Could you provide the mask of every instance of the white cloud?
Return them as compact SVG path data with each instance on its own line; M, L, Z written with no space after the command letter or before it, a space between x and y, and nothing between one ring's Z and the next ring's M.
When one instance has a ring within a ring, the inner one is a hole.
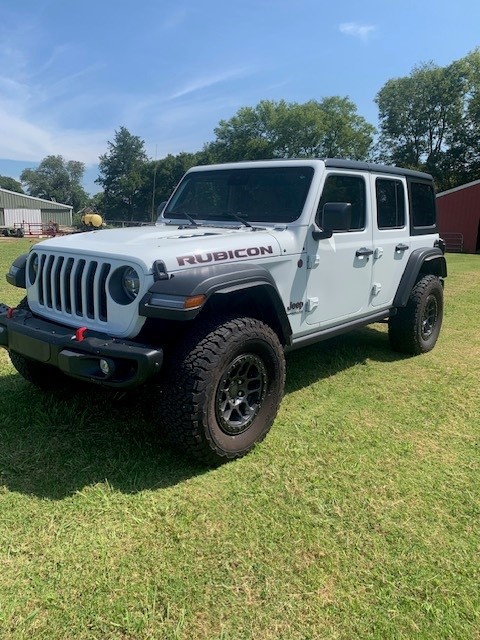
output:
M36 124L25 117L14 113L4 105L0 104L0 158L19 160L38 161L47 155L62 155L68 159L74 159L90 164L96 163L100 154L105 151L105 143L111 132L97 131L78 131L44 126Z
M174 29L180 25L186 19L187 13L185 9L182 8L174 12L164 18L161 25L163 29L168 30Z
M159 140L159 154L200 149L204 141L213 136L212 112L217 118L238 106L231 85L233 80L248 74L251 70L244 66L210 70L205 73L190 70L191 76L185 75L168 89L163 85L141 95L123 88L115 91L99 88L99 77L105 77L108 61L95 60L85 54L75 41L68 43L58 42L47 46L44 51L35 38L25 40L6 33L0 24L0 158L6 160L38 162L47 155L60 155L92 165L97 164L99 155L106 152L107 140L113 140L114 129L122 124L146 140ZM163 28L175 29L189 16L181 9L166 16L162 24ZM220 85L222 90L210 95L206 89ZM202 127L198 123L202 114L208 122ZM179 122L183 129L179 135Z
M47 155L61 155L68 159L78 160L90 165L97 163L99 155L105 152L107 140L113 140L114 125L124 125L146 139L156 137L165 153L183 149L190 150L201 147L203 140L198 140L199 135L207 138L213 135L213 126L199 132L198 123L194 128L191 123L198 122L199 113L223 113L225 99L228 103L232 98L231 92L226 95L209 96L202 91L247 74L249 69L241 66L197 75L171 89L169 93L155 91L142 95L125 91L94 91L99 73L106 68L102 61L93 62L79 55L74 44L55 44L45 53L44 60L30 52L26 45L16 43L12 45L0 42L0 158L20 161L37 162ZM170 28L180 23L186 14L180 11L170 17ZM178 136L179 120L187 130Z
M65 44L55 46L49 57L42 65L34 75L40 75L46 71L51 67L63 56L68 56L69 46Z
M98 70L102 65L98 63L74 70L69 74L59 74L56 68L57 80L45 75L45 72L53 67L65 51L65 47L58 45L52 48L49 58L36 70L34 64L25 50L5 42L0 45L0 66L2 70L0 77L0 158L36 162L47 155L62 155L68 159L75 159L90 164L97 162L99 154L104 152L106 141L111 132L75 129L62 125L65 115L66 104L71 96L77 97L78 89L81 85L80 79ZM79 103L77 98L77 112Z
M18 107L18 105L27 100L30 94L29 88L26 84L19 82L13 78L0 75L0 94L2 101L8 101Z
M370 37L370 36L376 28L374 25L366 25L353 22L343 23L339 25L340 32L346 35L358 38L366 43Z
M169 99L173 100L203 89L207 88L233 78L244 75L247 71L246 67L245 68L234 69L214 75L200 77L193 80L182 88L171 95Z

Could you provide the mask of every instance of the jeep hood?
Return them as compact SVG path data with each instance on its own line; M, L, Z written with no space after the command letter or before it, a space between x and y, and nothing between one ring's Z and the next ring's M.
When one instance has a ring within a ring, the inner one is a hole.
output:
M66 253L122 259L141 265L145 273L151 272L153 263L157 260L162 260L169 272L210 263L257 259L281 255L281 248L274 231L213 227L186 228L159 225L155 226L93 231L49 239L35 246L50 250L56 253Z

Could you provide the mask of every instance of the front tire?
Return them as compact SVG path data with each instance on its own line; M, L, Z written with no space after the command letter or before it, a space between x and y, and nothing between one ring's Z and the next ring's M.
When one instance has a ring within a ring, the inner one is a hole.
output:
M11 362L18 373L26 380L45 392L56 392L75 387L75 381L64 374L54 367L37 361L32 360L14 351L10 351L9 354Z
M403 308L398 309L397 314L389 319L389 337L391 346L395 351L412 355L418 355L430 351L435 345L439 335L443 318L443 287L438 277L431 275L426 275L418 281L412 290L407 305Z
M165 414L163 418L172 444L198 459L211 464L243 456L266 436L275 418L284 392L285 376L285 360L282 346L275 332L261 321L251 318L239 318L225 321L221 324L207 324L198 327L195 333L183 344L172 359L169 380L163 392Z
M61 371L55 367L29 358L15 351L9 351L9 355L13 366L23 378L40 389L47 392L54 392L74 388L79 382L67 376ZM26 311L30 311L27 299L25 296L18 305L17 308Z

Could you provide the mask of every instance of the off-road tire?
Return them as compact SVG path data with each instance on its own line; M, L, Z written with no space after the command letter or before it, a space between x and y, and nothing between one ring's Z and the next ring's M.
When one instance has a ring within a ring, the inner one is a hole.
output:
M163 389L161 402L162 414L159 418L166 430L170 443L189 455L213 465L229 459L238 458L244 455L266 436L275 418L284 392L285 376L285 360L282 346L275 332L269 326L256 319L244 317L221 321L208 320L197 326L172 357L168 371L168 381Z
M10 359L14 367L23 378L40 389L47 392L60 391L72 388L75 384L74 379L70 378L54 367L37 361L32 360L14 351L9 351Z
M60 391L72 388L79 383L56 368L44 363L30 359L14 351L9 352L10 359L14 367L23 378L37 387L47 392ZM29 310L27 298L23 298L16 309Z
M407 305L403 308L398 309L397 314L389 319L389 338L392 349L398 352L414 355L418 355L430 351L435 345L440 332L443 318L443 288L439 278L433 275L426 275L419 280L411 291Z

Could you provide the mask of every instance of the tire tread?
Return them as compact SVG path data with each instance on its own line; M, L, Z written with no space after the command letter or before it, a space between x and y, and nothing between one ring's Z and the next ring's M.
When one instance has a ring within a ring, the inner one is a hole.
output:
M413 355L417 355L428 352L434 347L440 330L443 314L443 289L438 277L433 275L425 275L418 281L412 290L406 307L397 310L397 314L389 319L389 338L392 349L398 352ZM420 334L419 328L420 324L420 318L423 308L423 302L429 290L437 292L437 300L439 304L439 316L433 340L424 341Z
M241 457L247 453L252 447L239 452L226 452L217 445L205 426L207 418L207 396L209 380L212 372L218 367L223 354L231 343L240 344L244 339L245 333L255 333L275 346L280 362L281 378L279 382L282 394L285 381L285 365L283 351L277 336L269 326L253 318L244 317L219 320L208 320L196 328L171 360L169 379L162 392L161 412L169 443L207 464L217 464L225 459ZM269 422L255 443L264 439L276 415L276 408Z

